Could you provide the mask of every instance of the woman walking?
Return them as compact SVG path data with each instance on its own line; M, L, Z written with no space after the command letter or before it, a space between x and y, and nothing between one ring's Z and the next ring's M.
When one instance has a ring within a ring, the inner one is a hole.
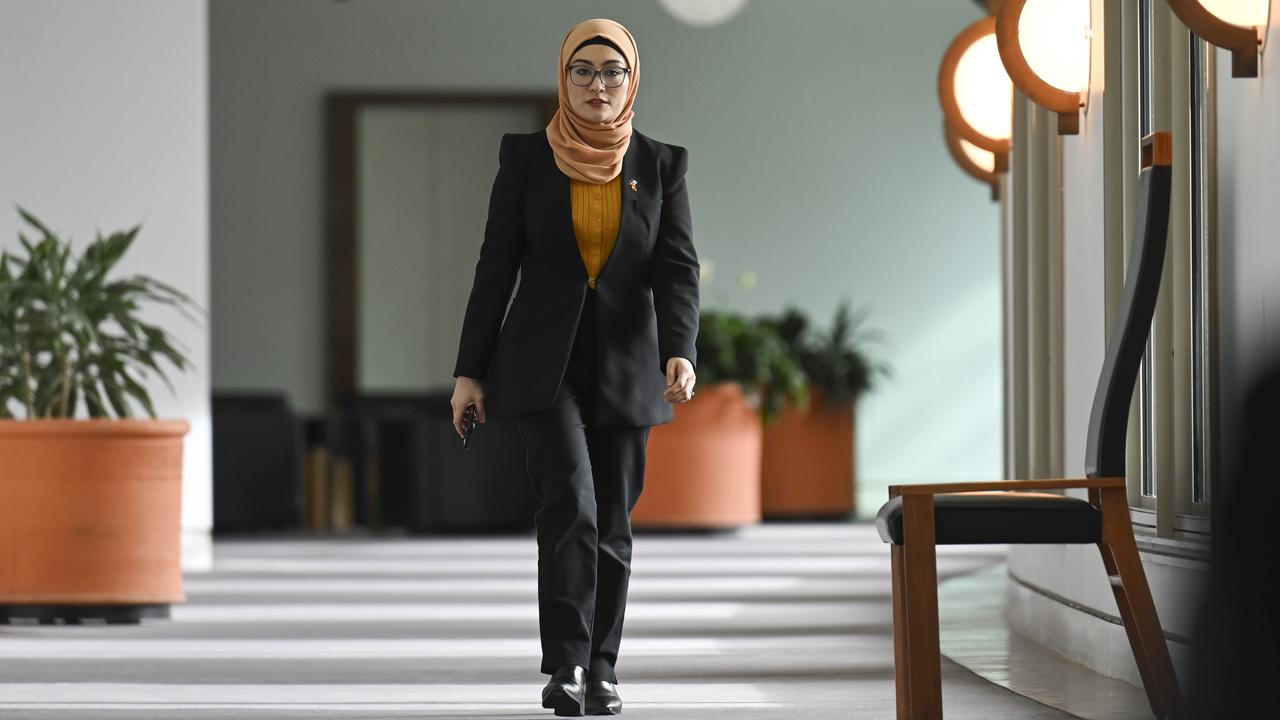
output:
M541 672L552 676L542 692L543 704L559 715L614 714L621 712L616 673L632 554L631 512L643 488L646 448L650 427L674 419L671 403L686 402L694 393L699 301L699 266L693 243L686 181L687 149L654 140L632 129L633 107L640 76L636 41L625 27L609 19L590 19L571 28L561 45L557 71L559 108L544 131L503 135L483 240L463 324L454 376L453 420L460 435L467 411L483 424L487 413L512 416L525 447L528 473L541 507L536 514ZM521 284L507 311L518 269Z

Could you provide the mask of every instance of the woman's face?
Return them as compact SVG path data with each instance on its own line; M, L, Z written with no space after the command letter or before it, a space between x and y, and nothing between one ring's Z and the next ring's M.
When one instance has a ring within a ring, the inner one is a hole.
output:
M597 70L612 68L627 68L624 57L615 49L607 45L593 44L581 48L570 58L567 80L567 89L569 101L575 112L585 119L596 122L607 123L613 121L618 115L625 101L630 81L630 72L624 73L621 84L617 87L607 87L604 83L605 73L597 74L586 87L574 85L574 79L579 67Z

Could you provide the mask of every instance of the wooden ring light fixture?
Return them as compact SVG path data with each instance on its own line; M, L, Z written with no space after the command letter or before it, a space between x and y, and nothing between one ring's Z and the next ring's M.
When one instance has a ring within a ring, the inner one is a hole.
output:
M993 200L998 199L998 175L1008 171L1008 152L994 153L979 147L960 137L953 127L944 122L943 132L947 147L954 161L970 176L990 186Z
M999 55L1014 86L1039 105L1058 114L1058 135L1078 134L1080 109L1086 103L1089 90L1090 60L1090 0L1003 0L995 16L995 30Z
M995 18L985 17L966 27L954 40L944 54L938 76L938 92L945 120L958 136L985 150L996 154L1009 152L1011 145L1012 123L1012 84L999 56L995 35Z
M1232 57L1232 77L1258 77L1258 55L1265 39L1269 22L1270 0L1168 0L1169 6L1181 21L1197 35L1212 44L1229 51Z

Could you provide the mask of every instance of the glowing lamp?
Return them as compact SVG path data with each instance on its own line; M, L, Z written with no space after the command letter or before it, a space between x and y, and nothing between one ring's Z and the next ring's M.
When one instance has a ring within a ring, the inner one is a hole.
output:
M1091 42L1090 0L1005 0L1000 6L995 19L997 45L1002 62L1014 86L1034 102L1058 114L1058 134L1079 134L1079 110L1087 100L1089 90Z
M687 24L695 26L712 26L722 24L741 12L748 0L659 0L659 4L670 14L678 20Z
M944 54L939 72L938 93L946 122L958 137L990 153L1006 153L1010 150L1012 129L1012 83L1001 61L996 41L994 17L985 17L971 24L956 37Z

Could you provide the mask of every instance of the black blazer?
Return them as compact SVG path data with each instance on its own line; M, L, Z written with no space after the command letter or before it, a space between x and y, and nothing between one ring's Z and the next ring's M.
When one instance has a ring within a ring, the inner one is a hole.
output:
M465 315L454 374L479 379L486 387L486 412L503 415L548 409L553 405L566 369L586 292L597 292L598 350L596 413L600 424L638 426L662 424L674 419L673 408L664 398L667 359L678 355L696 364L695 346L699 312L699 263L694 249L686 181L687 149L653 140L634 129L621 166L621 220L616 244L598 276L595 291L586 287L588 277L572 225L570 179L556 165L545 130L527 134L507 133L502 138L486 226ZM518 269L520 288L506 310Z

